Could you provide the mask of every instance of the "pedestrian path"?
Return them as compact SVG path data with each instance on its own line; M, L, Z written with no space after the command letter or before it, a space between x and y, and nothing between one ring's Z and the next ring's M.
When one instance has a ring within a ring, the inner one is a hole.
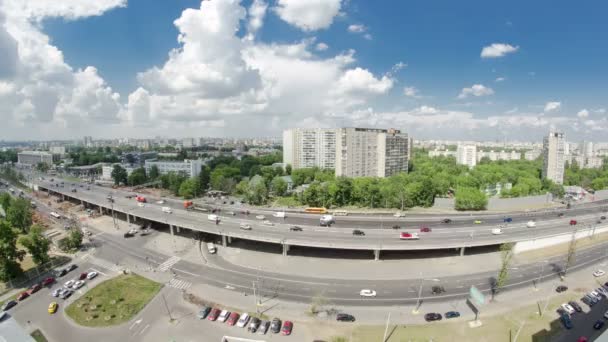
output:
M158 266L158 270L161 271L166 271L168 270L174 265L181 260L179 259L181 258L174 256L172 256L164 262Z
M169 286L178 289L185 290L191 287L192 285L192 283L187 281L175 278L173 278L166 284Z
M119 273L123 271L123 267L114 263L112 263L108 261L94 257L89 254L82 256L82 259L91 263L97 266L99 266L107 270Z

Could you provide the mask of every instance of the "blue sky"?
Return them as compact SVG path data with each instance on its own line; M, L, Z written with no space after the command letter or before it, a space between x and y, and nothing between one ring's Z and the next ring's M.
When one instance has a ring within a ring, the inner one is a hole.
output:
M243 38L251 31L246 24L252 19L252 1L221 0L201 7L201 1L100 0L102 8L80 13L25 10L23 15L34 29L49 37L49 44L63 53L63 63L73 70L74 75L92 65L103 89L119 95L111 100L95 97L117 113L100 113L81 118L68 104L75 94L59 94L59 103L47 125L58 124L57 134L69 134L67 129L99 117L108 125L95 130L100 135L125 134L111 125L128 126L141 137L149 134L172 135L177 128L187 135L278 135L283 128L299 125L328 126L343 124L372 126L396 124L422 138L491 139L500 131L503 139L538 140L552 125L573 135L585 134L597 139L601 137L598 127L608 127L606 112L608 105L608 24L604 17L608 10L605 2L525 1L493 2L325 0L299 8L298 0L255 1L264 8L261 24L249 40ZM227 30L219 35L198 24L212 20L211 12L218 14ZM508 45L513 52L484 59L480 52L493 44ZM312 105L292 96L305 92L306 86L319 90L308 101L318 98L323 105ZM189 7L196 18L179 28L174 23ZM280 61L291 64L312 67L307 73L298 75L296 70L278 67ZM18 19L8 6L6 12L8 34L20 28L10 28ZM332 62L338 56L351 56L352 60L339 65ZM193 81L189 71L199 68L205 72ZM203 46L192 55L183 52L199 43ZM183 95L181 76L187 79L188 96ZM177 42L179 32L190 38L188 42ZM323 93L314 85L332 83ZM407 65L394 72L389 72L400 62ZM302 79L301 89L289 85ZM326 43L327 49L317 49L319 43ZM302 48L295 54L284 49ZM86 4L85 0L68 0L75 3ZM207 74L222 80L207 80ZM239 67L254 71L241 73Z

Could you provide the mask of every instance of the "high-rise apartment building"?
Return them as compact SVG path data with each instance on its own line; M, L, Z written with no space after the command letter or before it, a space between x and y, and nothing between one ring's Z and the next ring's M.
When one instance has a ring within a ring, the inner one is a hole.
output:
M334 169L336 157L336 129L329 129L313 128L309 129L303 128L296 128L283 131L283 163L291 165L293 169L316 167L323 169Z
M456 157L457 163L462 165L466 165L470 168L476 167L477 159L477 146L474 144L459 144L457 148Z
M543 164L542 177L549 179L558 184L563 184L564 174L564 166L565 162L564 155L564 135L562 132L550 131L549 135L545 137L543 141Z

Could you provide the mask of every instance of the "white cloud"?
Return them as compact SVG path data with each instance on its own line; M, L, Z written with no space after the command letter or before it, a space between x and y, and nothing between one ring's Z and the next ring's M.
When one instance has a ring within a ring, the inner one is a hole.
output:
M495 82L502 82L506 80L506 78L504 77L499 77L495 79Z
M352 93L356 92L373 93L379 94L384 93L391 89L393 85L393 80L386 76L384 76L380 79L378 79L370 72L368 70L357 67L357 68L348 70L344 73L337 83L337 91L343 93Z
M418 89L412 86L410 87L405 87L403 91L403 94L407 97L416 98L420 98L419 91Z
M348 26L348 31L352 33L362 33L367 31L367 27L361 24L352 24Z
M326 43L320 42L317 45L316 43L315 49L318 51L324 51L328 49L329 47Z
M248 33L247 34L246 39L253 40L257 32L263 25L264 18L268 7L268 4L263 0L254 0L251 5L248 11L249 21L248 19L247 29Z
M559 110L561 107L561 102L548 102L545 104L544 111L545 112L551 112Z
M339 13L341 6L341 0L278 0L277 6L274 9L281 19L292 25L297 27L305 31L313 31L328 28L332 23L335 16Z
M494 43L490 45L483 48L480 54L482 58L496 58L505 56L507 54L516 52L520 48L517 46L513 46L509 44L498 43Z
M368 40L372 40L373 38L371 34L369 33L367 33L363 35L364 39Z
M458 96L459 99L463 99L468 97L471 96L479 97L480 96L486 96L494 94L494 90L481 84L474 84L472 87L468 88L463 88Z
M606 113L606 109L604 108L599 108L593 111L596 113L601 114L602 114Z
M581 110L577 113L577 116L580 118L587 118L589 115L589 111L587 109L583 109Z
M93 1L79 0L46 1L42 0L5 0L4 8L7 13L14 17L18 17L22 19L30 19L39 21L45 18L56 17L72 20L87 17L101 15L110 9L125 7L128 1L124 0L97 0Z

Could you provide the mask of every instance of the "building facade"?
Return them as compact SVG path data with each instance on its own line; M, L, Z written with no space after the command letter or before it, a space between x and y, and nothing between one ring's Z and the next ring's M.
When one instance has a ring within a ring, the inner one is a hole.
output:
M457 163L462 165L466 165L470 168L476 167L477 161L477 148L475 144L459 144L457 148L456 155Z
M551 131L548 136L544 137L543 144L543 164L542 177L549 179L558 184L563 184L564 174L565 155L564 146L564 134L561 132Z
M322 169L335 169L336 151L336 129L328 129L314 128L310 129L298 128L285 130L283 133L283 162L292 166L292 169L318 167Z
M18 164L24 165L35 166L39 163L44 163L50 166L53 165L54 162L59 160L59 156L48 152L42 151L22 151L17 154L18 158Z
M196 177L200 174L203 164L202 160L195 160L173 161L151 160L145 160L145 169L148 174L153 166L157 166L160 174L166 174L170 172L180 173L184 174L189 177Z

